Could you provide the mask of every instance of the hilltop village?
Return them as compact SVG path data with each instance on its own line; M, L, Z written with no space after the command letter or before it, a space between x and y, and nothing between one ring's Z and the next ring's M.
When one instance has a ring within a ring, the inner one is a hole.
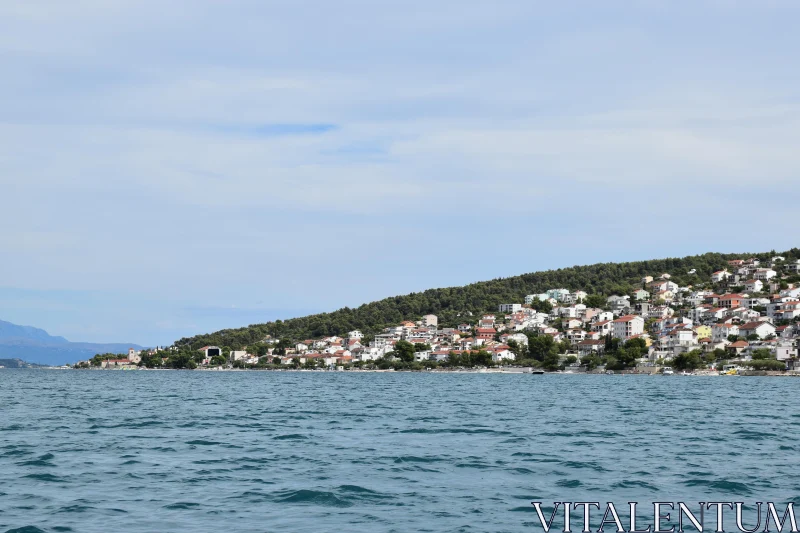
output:
M729 260L727 268L713 273L703 288L680 286L671 280L674 274L663 272L641 278L641 287L628 294L605 296L587 294L579 288L553 288L542 293L526 295L522 301L506 303L485 314L464 313L462 323L448 327L440 326L437 316L431 314L400 323L370 337L357 330L338 336L292 341L268 337L242 351L216 346L206 346L180 358L176 347L142 351L130 350L125 358L107 354L80 363L77 367L123 368L149 367L194 368L257 368L354 369L358 368L401 369L454 368L525 365L554 370L591 371L618 370L646 371L664 364L687 370L720 368L724 361L765 370L793 370L798 364L797 340L800 335L800 284L787 282L800 272L800 260L789 262L777 255L764 265L756 259Z

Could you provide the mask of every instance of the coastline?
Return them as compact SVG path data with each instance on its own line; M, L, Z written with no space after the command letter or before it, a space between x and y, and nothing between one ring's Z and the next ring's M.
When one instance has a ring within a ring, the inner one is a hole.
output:
M680 373L668 376L655 372L617 371L609 373L603 371L595 372L547 371L534 373L532 367L469 369L400 370L390 369L356 369L338 370L316 369L296 369L292 368L276 369L206 368L189 369L151 368L142 367L134 368L98 368L78 369L67 367L40 367L33 370L70 370L93 371L125 372L136 371L185 371L210 373L227 372L247 373L255 372L327 373L332 374L363 373L400 373L423 374L504 374L555 375L580 376L590 375L595 376L650 376L673 377L705 377L709 376L718 377L800 377L800 371L772 371L744 370L737 374L725 376L715 371L703 371L684 374Z

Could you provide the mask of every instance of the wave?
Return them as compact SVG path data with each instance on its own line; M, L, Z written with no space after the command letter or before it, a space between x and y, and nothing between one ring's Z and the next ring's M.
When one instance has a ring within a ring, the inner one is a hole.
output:
M275 440L310 440L306 436L299 434L286 434L284 435L280 435L272 438Z
M355 503L339 497L332 492L311 490L301 489L303 490L290 491L281 493L274 501L277 503L290 504L307 504L334 507L342 508L351 507Z
M41 474L29 474L22 477L29 479L37 480L38 481L51 482L56 483L65 482L66 480L60 477L46 473Z
M36 466L51 467L55 466L50 461L55 457L53 454L47 453L35 459L16 463L20 466Z
M173 510L188 510L195 509L200 507L200 503L190 502L179 502L163 506L164 509Z
M705 487L716 490L720 492L733 494L734 495L751 494L752 492L749 486L743 483L724 480L713 481L700 479L694 479L683 482L684 485L692 487L698 486Z

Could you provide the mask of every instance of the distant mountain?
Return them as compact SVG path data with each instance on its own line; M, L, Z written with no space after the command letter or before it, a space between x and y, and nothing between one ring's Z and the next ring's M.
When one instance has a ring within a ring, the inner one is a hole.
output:
M34 368L40 366L32 363L28 363L20 359L0 359L0 367L5 368Z
M64 344L69 342L63 337L50 336L45 330L29 326L21 326L0 320L0 342L18 339L23 340L38 341L51 344Z
M91 343L71 342L63 337L50 335L44 330L28 326L21 326L0 320L0 359L20 359L25 362L46 365L61 365L71 363L90 358L98 353L127 353L128 349L132 347L138 350L142 349L140 345L121 343ZM5 366L0 361L0 366Z

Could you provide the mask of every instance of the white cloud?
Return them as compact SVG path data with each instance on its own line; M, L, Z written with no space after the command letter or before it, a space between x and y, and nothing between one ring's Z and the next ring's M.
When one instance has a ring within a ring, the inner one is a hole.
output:
M0 244L16 261L0 261L0 276L28 287L125 287L193 302L210 297L245 307L256 296L276 307L331 307L448 279L470 280L493 276L501 266L478 243L505 250L504 232L523 243L516 264L503 263L503 274L535 269L544 260L534 243L549 242L547 266L578 259L541 237L555 232L600 243L619 223L598 216L608 204L627 206L629 217L648 218L654 202L677 222L696 215L707 197L744 207L741 190L788 203L795 199L800 158L792 143L800 133L795 62L797 7L777 1L768 9L711 2L582 2L563 4L520 2L393 2L177 2L87 1L77 2L0 2L0 168L1 224L8 229ZM759 249L764 236L745 218L728 221L726 244ZM672 256L713 244L691 234L661 253ZM257 127L284 124L292 135L256 135ZM610 243L603 253L628 254L631 241ZM658 200L642 193L655 186L665 190ZM691 190L688 200L676 191L680 186Z

